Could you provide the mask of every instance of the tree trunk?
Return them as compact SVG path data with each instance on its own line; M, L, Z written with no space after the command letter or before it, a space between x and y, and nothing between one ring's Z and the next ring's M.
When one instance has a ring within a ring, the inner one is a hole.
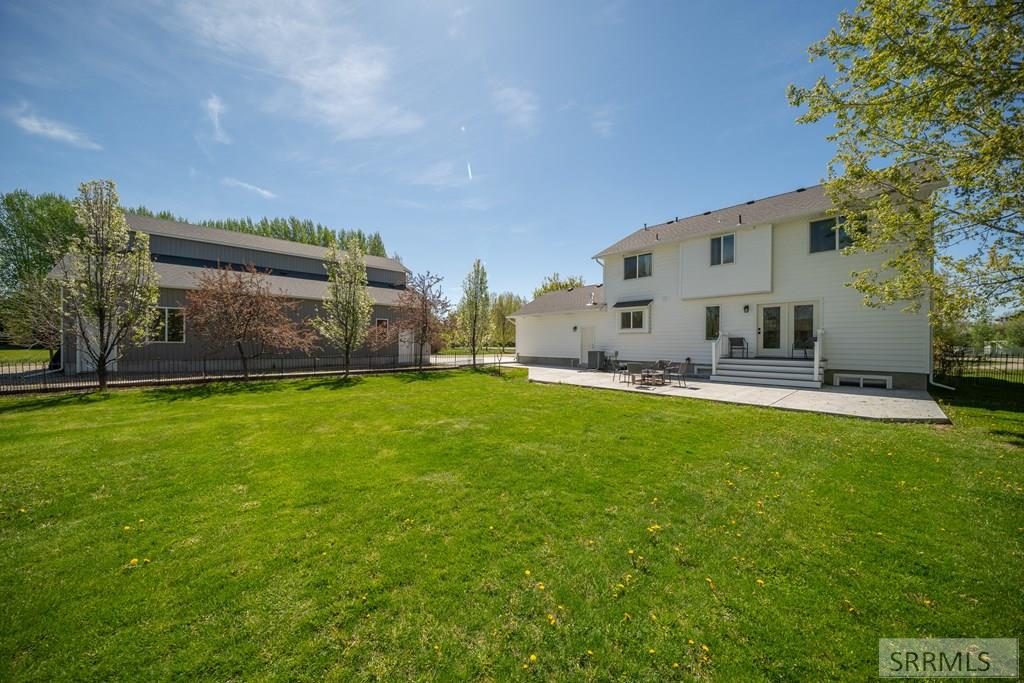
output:
M99 387L102 390L106 388L108 383L107 366L107 361L106 357L104 357L96 360L96 370Z
M344 377L348 377L350 372L350 350L347 346L344 351Z
M240 355L241 364L242 366L244 379L249 380L249 374L247 362L247 358L244 352L241 342L236 342L236 347Z

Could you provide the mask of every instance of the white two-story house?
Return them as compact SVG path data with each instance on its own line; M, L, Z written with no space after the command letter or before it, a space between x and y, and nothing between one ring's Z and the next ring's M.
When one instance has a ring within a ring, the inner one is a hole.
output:
M915 314L901 312L905 304L886 309L866 307L859 292L847 286L851 272L882 264L884 254L843 254L847 241L840 221L827 215L831 202L820 185L639 229L593 256L603 267L603 283L542 295L515 313L517 353L522 362L585 367L593 349L616 355L619 361L689 360L693 369L721 381L808 386L831 384L876 385L899 388L925 388L930 368L930 331L927 300Z

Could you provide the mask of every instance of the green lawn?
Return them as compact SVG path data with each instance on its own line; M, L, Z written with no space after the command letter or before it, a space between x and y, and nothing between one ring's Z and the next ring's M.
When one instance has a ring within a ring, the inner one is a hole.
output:
M3 348L2 348L0 348L0 363L46 363L49 359L49 352L44 349Z
M1024 412L1017 406L958 393L950 409L955 427L889 424L706 402L526 383L521 373L503 377L467 372L176 388L0 399L0 679L461 680L870 679L876 675L879 636L1022 636L1024 622Z

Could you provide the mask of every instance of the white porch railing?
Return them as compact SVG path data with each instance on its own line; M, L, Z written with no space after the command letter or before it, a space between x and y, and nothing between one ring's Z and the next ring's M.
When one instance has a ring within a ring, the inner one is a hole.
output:
M813 378L817 382L819 375L819 371L821 366L824 338L825 333L823 329L818 329L814 342Z
M723 336L720 333L716 338L712 340L711 345L712 371L712 375L718 375L718 364L721 353L721 346L720 342Z

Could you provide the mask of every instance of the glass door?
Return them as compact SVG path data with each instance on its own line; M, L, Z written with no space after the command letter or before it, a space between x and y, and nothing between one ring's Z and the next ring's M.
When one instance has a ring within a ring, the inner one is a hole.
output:
M785 351L782 347L783 332L782 307L778 305L759 305L758 350L758 355L784 355Z
M813 356L814 318L814 304L793 304L793 326L792 357L797 358L808 358Z

